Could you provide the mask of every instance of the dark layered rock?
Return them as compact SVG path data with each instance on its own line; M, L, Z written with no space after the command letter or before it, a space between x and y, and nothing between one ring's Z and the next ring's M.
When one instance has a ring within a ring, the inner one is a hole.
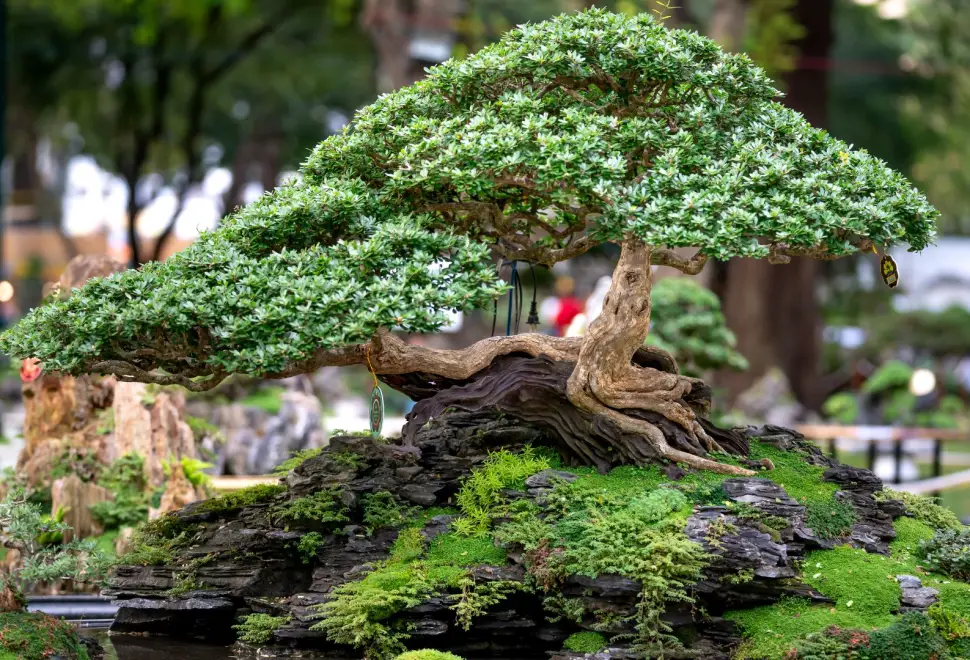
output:
M925 611L938 601L939 593L937 589L923 586L919 578L911 575L897 575L896 579L901 588L900 605L900 612L919 611Z
M366 530L362 524L362 497L384 490L417 507L450 506L463 478L495 449L550 444L540 429L530 425L482 412L446 412L413 430L411 446L380 444L368 437L333 437L327 450L294 469L284 480L288 490L279 500L301 497L338 485L351 522L335 527L314 528L324 539L314 561L306 564L296 549L302 530L284 530L270 522L270 501L216 514L194 504L174 514L189 527L192 541L170 566L119 567L106 593L120 602L116 630L223 639L232 636L231 626L239 615L255 612L290 617L290 622L275 633L271 643L294 651L311 647L335 653L324 633L310 629L317 621L316 607L326 602L335 587L364 576L369 565L387 558L398 533L393 529ZM734 625L720 616L727 610L773 603L788 595L829 602L798 579L797 561L808 550L832 545L805 526L806 507L769 478L770 471L760 478L732 478L722 482L727 499L775 519L769 530L757 517L740 517L734 507L698 506L687 522L686 534L716 557L694 590L698 606L673 606L663 617L696 658L725 659L740 640ZM540 595L517 591L477 619L469 632L458 627L452 607L454 594L442 593L396 616L411 629L409 644L415 648L442 648L467 657L546 658L548 653L561 660L583 656L556 651L571 633L594 624L592 613L579 625L569 622L550 623ZM872 495L882 484L867 471L837 465L793 431L768 427L735 434L804 454L809 462L826 467L825 479L839 485L839 497L853 505L857 520L845 540L870 552L884 552L892 535L892 519L903 512L897 502L877 502ZM594 578L576 575L566 578L560 589L563 596L583 599L587 613L610 612L613 620L634 614L641 585L627 577L604 575ZM522 550L509 547L511 565L476 567L472 573L476 581L526 581ZM528 478L525 490L508 495L542 502L557 482L575 480L573 474L548 470ZM436 516L421 531L427 541L448 531L452 516ZM168 594L188 572L201 589L175 596ZM630 656L620 645L590 657L619 660ZM617 624L608 634L631 633L630 624ZM338 454L354 453L355 461L341 460Z

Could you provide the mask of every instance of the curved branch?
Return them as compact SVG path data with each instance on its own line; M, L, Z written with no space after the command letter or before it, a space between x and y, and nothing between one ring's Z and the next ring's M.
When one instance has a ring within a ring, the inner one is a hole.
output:
M582 342L581 338L565 338L533 333L484 339L464 349L444 350L408 344L386 330L380 330L370 342L331 349L321 349L306 360L295 362L278 372L260 375L268 379L281 379L311 372L323 367L334 366L369 365L379 375L397 375L415 372L424 372L455 380L463 380L484 369L498 356L519 353L535 357L544 355L555 361L576 361ZM193 392L207 391L215 387L230 374L221 370L211 372L204 380L194 380L183 373L167 373L147 370L124 360L104 360L91 365L88 370L97 373L115 375L126 380L164 385L180 385Z
M671 267L689 275L695 275L701 272L709 258L708 256L697 252L692 258L686 259L676 254L673 250L661 249L653 252L651 256L651 264Z

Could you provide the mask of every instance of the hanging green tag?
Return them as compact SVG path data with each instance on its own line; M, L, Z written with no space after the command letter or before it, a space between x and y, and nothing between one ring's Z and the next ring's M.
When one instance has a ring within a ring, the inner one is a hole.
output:
M898 269L896 264L892 257L887 254L881 258L881 274L884 281L889 288L895 288L899 282L899 278Z
M384 419L384 399L381 389L376 385L371 392L371 402L370 423L372 434L376 437L380 437Z

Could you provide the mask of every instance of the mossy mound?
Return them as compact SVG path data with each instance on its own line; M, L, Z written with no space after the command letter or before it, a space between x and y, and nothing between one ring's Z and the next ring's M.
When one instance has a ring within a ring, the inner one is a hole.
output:
M61 620L39 613L15 612L0 613L0 660L48 660L55 657L64 660L89 660L90 656L86 645L78 635L75 627Z
M109 593L144 599L131 611L121 600L120 630L184 634L186 625L205 635L235 625L235 636L248 645L338 650L379 660L425 658L408 648L433 648L466 657L594 658L795 658L962 658L970 646L970 585L960 580L963 560L939 563L953 574L936 573L927 558L964 538L958 520L928 499L888 492L870 472L836 464L795 433L774 428L749 433L749 465L771 464L755 478L734 478L672 466L618 467L607 474L565 464L538 433L515 422L454 412L421 429L415 446L388 445L360 436L334 438L329 449L294 460L281 486L194 505L146 526L133 556L153 565L121 567ZM145 602L158 602L153 621ZM172 591L181 581L192 590Z

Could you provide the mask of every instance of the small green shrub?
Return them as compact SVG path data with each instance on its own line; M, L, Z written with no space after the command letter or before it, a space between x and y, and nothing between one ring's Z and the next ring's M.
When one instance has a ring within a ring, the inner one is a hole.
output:
M486 614L489 608L503 601L511 594L524 588L522 583L514 581L499 581L478 583L470 576L465 576L459 583L461 591L451 609L456 613L457 624L465 631L470 630L474 618Z
M583 653L594 653L604 648L607 644L606 638L600 633L592 631L585 631L583 632L575 633L566 639L563 645L564 650Z
M869 635L870 641L869 647L861 653L862 660L885 660L891 658L911 660L936 660L947 657L947 646L945 641L935 630L928 616L921 612L911 612L902 615L890 626L876 630Z
M503 491L507 489L523 489L526 478L551 467L548 458L530 447L525 447L521 453L513 453L505 450L493 453L464 481L456 499L457 503L463 514L463 519L456 522L456 530L467 535L485 534L490 528L494 518L500 515L506 501Z
M337 523L349 521L345 508L340 501L342 490L338 485L325 488L310 495L283 502L274 506L270 512L270 518L277 523L283 522L298 523Z
M462 658L451 653L432 650L418 650L404 653L393 659L396 660L463 660Z
M266 502L286 492L286 487L280 484L259 484L226 494L215 498L203 501L195 507L194 511L200 513L223 513Z
M917 556L922 558L927 568L950 576L960 580L970 580L970 528L959 531L951 529L940 530L932 539L921 541L916 551Z
M347 451L342 451L338 452L330 452L327 457L342 467L349 470L358 470L366 464L363 458L359 455L353 452Z
M947 607L941 603L934 603L928 610L928 615L934 627L943 638L950 641L962 639L970 638L970 623L967 618Z
M316 557L323 542L323 538L318 532L311 532L302 536L298 544L298 551L301 556L303 563L311 563Z
M960 530L965 528L955 514L951 510L937 504L936 499L920 495L888 489L884 489L876 494L876 500L899 500L903 502L908 513L918 520L939 530L947 529Z
M45 583L67 578L80 582L99 584L110 567L110 559L98 550L94 541L75 539L68 543L44 544L39 541L45 534L58 534L62 536L72 528L62 522L44 515L39 506L28 501L24 491L14 489L0 501L0 545L7 548L18 548L23 560L22 565L7 572L0 572L0 589L9 588L18 598L30 583Z
M856 517L854 510L851 504L847 502L838 502L833 500L825 502L809 502L806 506L806 525L814 531L819 538L829 539L840 538L849 534Z
M272 474L277 475L285 475L298 467L308 460L317 456L323 452L323 448L298 450L272 470Z
M387 491L366 494L362 497L363 509L363 521L366 527L372 531L379 528L394 528L402 526L419 513L420 509L402 504L397 498Z
M810 633L803 638L796 641L793 647L785 656L786 660L859 660L863 651L869 646L870 639L868 634L860 630L842 629L837 626L830 626L823 631Z
M232 627L239 633L239 640L252 645L261 645L271 640L273 634L276 630L290 622L290 617L276 617L262 613L254 613L241 618L239 623Z

